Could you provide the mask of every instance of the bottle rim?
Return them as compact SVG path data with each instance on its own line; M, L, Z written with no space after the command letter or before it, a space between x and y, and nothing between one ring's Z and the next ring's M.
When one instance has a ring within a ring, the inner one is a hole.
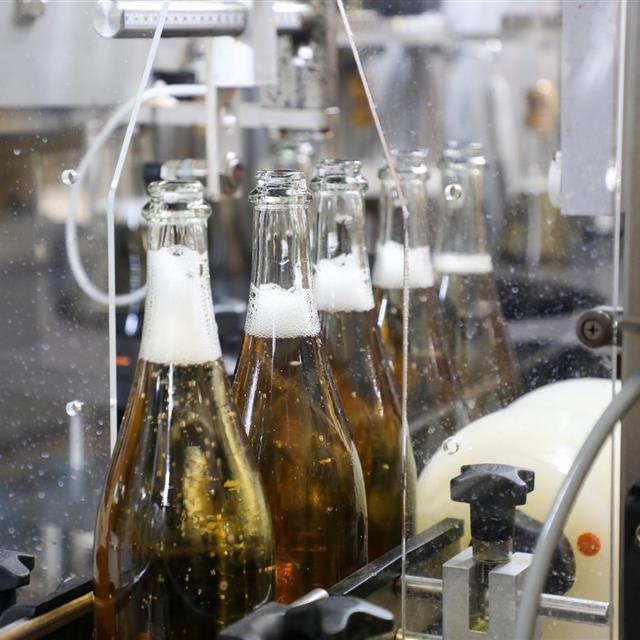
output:
M281 169L261 170L256 175L257 184L249 196L249 202L261 205L268 204L278 205L289 204L305 205L312 199L307 186L305 174L300 171Z
M360 160L327 158L320 161L316 166L316 174L311 181L309 186L311 190L315 192L322 188L327 188L332 190L351 189L357 189L363 191L367 189L369 185L367 180L361 173L362 164Z
M153 182L148 187L148 192L150 199L143 208L143 218L150 222L178 221L185 222L192 220L205 220L211 215L211 207L203 200L204 188L201 182L194 180L162 180Z
M391 152L393 159L396 172L400 177L414 177L426 180L429 176L429 170L427 164L428 148L410 150L394 149ZM385 165L379 171L379 176L382 180L391 178L391 172L389 166Z
M467 142L449 141L444 148L441 162L441 166L445 167L448 165L468 165L482 167L486 166L487 164L482 143L478 142Z

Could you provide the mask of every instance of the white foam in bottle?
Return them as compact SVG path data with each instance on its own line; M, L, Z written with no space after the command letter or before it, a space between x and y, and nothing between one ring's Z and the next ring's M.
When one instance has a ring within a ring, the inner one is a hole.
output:
M388 241L383 244L378 244L376 250L376 260L373 275L373 284L380 289L401 289L403 285L404 261L404 249L401 243L393 241ZM410 289L420 289L434 286L434 277L429 246L409 248L409 272L408 285Z
M438 272L448 274L480 274L489 273L493 271L491 254L468 254L449 252L434 254L434 266Z
M214 361L222 356L212 302L207 254L198 252L181 245L148 251L147 269L148 273L144 325L139 357L147 361L168 365L195 365Z
M271 338L289 338L315 336L319 334L320 330L319 318L311 289L302 289L294 288L286 289L274 283L251 286L245 329L246 334L256 337Z
M330 259L322 259L315 266L315 271L313 279L313 289L318 310L334 313L339 312L368 311L374 307L373 297L368 269L362 267L356 255L350 253L340 255Z

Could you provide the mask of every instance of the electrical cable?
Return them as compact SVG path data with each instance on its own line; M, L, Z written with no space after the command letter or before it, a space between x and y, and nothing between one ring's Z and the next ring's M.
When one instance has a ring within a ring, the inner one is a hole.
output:
M100 131L92 141L76 169L76 182L72 185L65 227L65 241L66 251L71 271L79 287L89 298L102 305L107 306L109 302L109 295L97 287L90 279L82 263L78 246L77 233L76 214L81 182L88 173L88 169L104 145L115 130L127 119L135 104L136 99L132 98L115 110ZM177 97L189 97L206 96L207 86L203 84L181 84L171 85L159 84L145 90L142 96L142 103L146 103L156 98L168 96ZM120 306L127 306L138 302L144 298L146 290L144 286L135 291L115 296L115 305Z
M517 640L527 640L533 638L539 606L540 598L554 552L562 534L562 529L584 480L600 450L618 421L622 419L640 398L640 371L636 371L626 380L621 389L598 420L582 446L563 482L540 533L531 565L526 575L518 611L516 634Z

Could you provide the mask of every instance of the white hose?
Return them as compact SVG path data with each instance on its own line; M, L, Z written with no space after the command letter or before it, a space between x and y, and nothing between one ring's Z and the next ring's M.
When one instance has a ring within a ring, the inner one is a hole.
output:
M77 180L72 186L69 202L68 213L65 226L65 242L68 259L72 273L80 289L89 297L98 303L108 307L109 295L94 285L83 266L78 248L76 216L80 185L93 161L111 135L128 117L136 100L132 98L116 109L92 142L76 168ZM193 97L206 95L207 87L203 84L186 84L168 85L160 84L145 90L142 97L142 104L159 97L169 96L178 97ZM144 298L146 291L144 286L135 291L115 296L115 305L120 306L127 306L138 302Z
M640 395L640 372L634 372L624 383L620 391L614 398L593 428L580 450L563 482L538 538L532 563L525 577L518 613L516 633L517 640L528 640L533 638L539 607L540 598L554 552L562 534L562 529L584 480L601 448L615 426L637 402Z

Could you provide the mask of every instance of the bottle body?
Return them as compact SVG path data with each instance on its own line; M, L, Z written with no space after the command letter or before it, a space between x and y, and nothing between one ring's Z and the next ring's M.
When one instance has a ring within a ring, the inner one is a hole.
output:
M98 511L95 542L95 640L141 638L217 637L219 631L272 597L274 574L271 524L263 491L236 408L231 402L218 339L211 298L206 243L207 206L201 202L202 186L183 187L194 183L156 183L150 187L152 202L144 208L148 224L148 276L144 326L138 366Z
M249 460L248 445L234 407L229 403L226 376L221 361L195 366L166 365L140 360L106 485L96 530L95 639L136 640L140 638L216 637L216 633L269 599L273 592L273 568L269 517L262 494L256 491L256 470Z
M371 561L402 542L404 521L406 535L412 535L414 530L416 469L411 442L406 443L406 482L403 478L403 449L400 410L391 367L376 322L375 311L320 312L323 334L329 355L330 364L362 465L367 498L368 524L368 556ZM406 490L406 501L403 502L403 490Z
M472 144L464 147L453 146L446 150L443 167L444 185L444 213L438 239L434 263L440 277L439 297L449 319L450 339L458 371L462 381L465 400L470 417L476 419L505 406L518 396L521 385L519 367L508 333L508 328L500 307L494 280L492 257L489 253L484 215L483 186L485 163L480 145Z
M317 586L327 588L366 564L367 515L362 474L355 447L340 415L339 403L319 337L270 338L247 336L244 341L234 383L235 399L249 433L250 442L257 457L273 519L276 563L276 599L289 603Z
M422 468L446 438L453 434L468 422L458 375L450 351L445 331L445 319L439 303L431 257L430 240L428 235L430 208L426 187L428 173L425 162L426 154L419 152L402 153L396 152L396 166L409 211L408 283L409 293L409 342L407 388L407 414L418 467ZM382 181L381 200L381 234L377 248L373 279L379 325L384 343L391 355L397 380L400 386L403 373L403 292L404 260L402 214L398 193L387 168L379 172Z
M467 255L441 254L436 263L441 272L440 297L449 321L449 338L462 384L465 402L471 419L476 419L506 406L519 395L521 386L519 368L498 299L489 255L470 256L479 264L474 265Z
M276 575L276 600L290 602L315 587L327 588L367 562L367 512L363 476L357 452L349 431L320 336L320 325L312 291L305 215L308 198L304 177L300 172L273 171L261 173L252 200L256 206L254 217L254 245L252 285L242 348L233 384L233 394L258 462L274 524Z
M400 408L391 366L377 326L364 235L364 209L363 194L368 185L360 172L360 162L344 160L325 160L317 166L317 174L312 183L318 220L313 286L315 299L319 310L323 336L335 381L358 452L363 470L367 499L368 521L368 551L369 562L401 543L404 530L408 536L412 534L415 509L416 468L410 443L404 449ZM405 502L402 495L405 489L407 493Z
M423 467L446 439L468 423L468 416L463 400L458 374L451 355L447 337L445 316L438 300L438 293L434 286L409 289L409 358L407 414L418 465ZM397 380L401 382L403 371L402 344L402 324L403 310L401 289L375 289L376 301L379 310L378 321L385 346L391 355Z

